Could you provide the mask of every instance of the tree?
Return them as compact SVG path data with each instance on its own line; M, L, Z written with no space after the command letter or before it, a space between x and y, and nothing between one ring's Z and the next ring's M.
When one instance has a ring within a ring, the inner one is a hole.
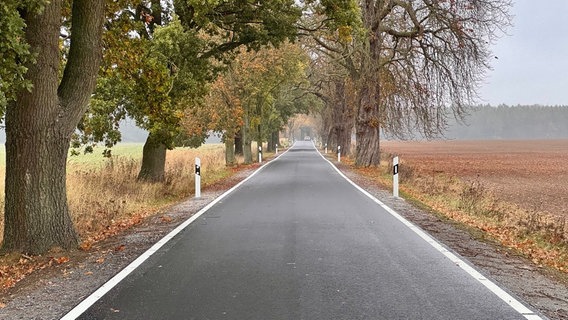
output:
M512 2L508 0L442 1L365 0L361 2L362 20L367 33L362 39L362 56L359 69L359 103L356 121L357 147L356 164L362 166L379 165L379 144L381 128L397 136L404 136L411 128L417 128L425 137L432 137L442 132L446 125L448 112L459 118L466 114L467 105L474 103L476 86L488 68L490 59L489 44L494 41L499 31L508 26L510 19L508 12Z
M313 14L304 16L302 29L306 31L302 40L312 59L311 70L309 77L312 87L313 93L323 101L324 107L319 111L321 119L319 130L325 144L332 149L340 146L343 154L349 155L351 151L352 132L354 125L357 90L355 80L359 71L355 65L353 52L355 47L354 36L361 33L361 23L360 10L356 3L348 1L338 2L343 9L336 11L326 11L325 7L313 10ZM327 6L335 4L331 1L323 4Z
M243 146L246 164L252 162L251 140L255 139L259 144L268 140L277 140L277 134L287 121L289 117L298 112L306 112L312 102L304 87L308 85L306 77L307 58L302 50L296 45L285 43L276 48L268 48L253 52L241 52L235 62L231 64L226 73L219 77L212 87L211 93L208 98L208 105L212 106L213 118L217 119L215 130L224 132L224 139L226 143L227 159L228 166L234 164L234 159L232 155L234 148L234 137L238 131L243 132ZM271 141L273 147L277 142Z
M210 2L194 1L174 1L174 8L178 18L160 28L155 21L168 21L162 18L160 0L147 2L133 15L137 19L143 12L146 27L140 29L141 38L148 38L147 49L137 68L133 69L127 78L135 79L134 86L127 90L129 94L123 105L124 112L117 112L104 108L102 114L88 119L105 119L109 114L113 115L112 119L116 124L118 118L128 115L136 119L138 125L150 131L145 147L139 179L159 182L163 177L166 149L173 148L180 135L193 137L192 141L199 142L198 136L204 139L208 121L207 117L198 121L183 118L205 113L199 111L204 108L200 102L207 92L207 85L216 75L235 55L237 49L242 46L252 50L257 50L263 46L280 43L286 39L293 39L296 33L294 24L301 15L299 7L291 0L281 1L266 0L258 2L248 1ZM194 124L190 131L181 132L181 122ZM106 124L105 128L117 128ZM82 132L97 132L90 129ZM116 134L113 138L120 138Z
M69 213L66 198L66 163L71 135L87 107L88 102L95 85L101 57L101 39L105 14L105 0L76 0L72 2L70 43L61 77L62 60L59 47L63 8L66 2L61 0L51 1L27 1L11 8L20 13L15 28L22 27L21 21L25 22L25 40L36 61L26 60L22 67L28 69L25 78L34 87L30 90L18 88L14 101L9 102L6 111L6 152L5 227L3 250L39 254L55 246L69 248L77 245L78 241Z
M18 91L24 88L31 90L31 83L23 77L27 70L26 64L33 62L34 57L29 50L29 46L26 42L21 40L25 36L24 32L25 22L21 17L17 9L25 7L20 1L10 0L5 2L0 8L0 28L2 31L0 34L0 51L2 54L2 61L0 67L0 118L3 118L8 101L13 101ZM29 10L40 10L42 4L40 0L36 4L28 3Z
M237 164L235 156L235 138L239 133L240 128L243 126L243 110L241 102L241 98L238 93L238 88L234 85L237 83L234 77L236 75L233 68L229 67L227 71L218 77L211 87L210 93L206 98L206 104L210 106L211 118L211 129L219 132L223 132L223 141L225 145L225 162L227 166L233 166Z
M174 7L186 34L192 34L196 36L206 34L208 41L204 41L201 46L193 46L199 49L194 56L185 55L183 64L189 66L198 63L203 64L213 58L222 61L231 57L234 50L242 46L255 50L265 45L278 43L295 36L295 29L293 25L300 15L300 9L291 1L266 1L257 2L247 1L213 2L174 1ZM156 181L161 180L160 172L164 171L165 155L165 149L171 147L168 135L152 135L152 130L145 146L141 173L139 177L149 180ZM175 128L174 123L168 128ZM174 80L173 87L178 83ZM179 130L179 120L176 126ZM214 64L209 64L212 69ZM144 160L149 158L150 162Z

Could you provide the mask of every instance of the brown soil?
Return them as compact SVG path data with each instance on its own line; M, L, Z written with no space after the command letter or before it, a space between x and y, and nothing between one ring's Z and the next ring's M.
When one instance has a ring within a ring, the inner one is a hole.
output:
M383 142L382 149L389 153L399 155L400 159L423 173L437 174L441 173L467 180L477 179L492 190L499 199L517 205L521 208L530 211L540 211L568 217L568 140L542 140L510 141L496 140L494 141L457 141Z

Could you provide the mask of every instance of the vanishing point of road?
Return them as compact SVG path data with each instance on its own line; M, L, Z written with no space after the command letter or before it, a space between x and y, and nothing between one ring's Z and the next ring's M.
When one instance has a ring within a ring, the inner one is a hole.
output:
M465 271L472 268L466 262L453 260L443 253L450 252L437 243L420 236L421 230L400 220L396 215L352 185L319 154L311 142L302 141L258 172L211 207L131 272L79 315L68 314L66 318L93 319L197 319L282 320L431 319L540 319L540 317L505 293L505 298L487 288L497 286Z

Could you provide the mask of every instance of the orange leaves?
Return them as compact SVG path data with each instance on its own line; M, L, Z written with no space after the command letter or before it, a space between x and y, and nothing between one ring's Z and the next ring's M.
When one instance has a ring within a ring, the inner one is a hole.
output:
M15 286L20 281L30 274L36 271L45 269L54 266L63 265L70 262L70 258L67 256L62 256L48 257L36 256L32 257L25 255L10 254L0 257L0 289L7 289Z
M93 243L91 239L89 239L84 241L79 245L79 249L84 251L88 251L91 250Z
M162 223L169 223L173 221L173 218L167 215L165 215L160 218L160 219Z
M62 256L62 257L57 258L53 258L53 262L54 260L57 264L61 264L66 263L70 261L69 257Z

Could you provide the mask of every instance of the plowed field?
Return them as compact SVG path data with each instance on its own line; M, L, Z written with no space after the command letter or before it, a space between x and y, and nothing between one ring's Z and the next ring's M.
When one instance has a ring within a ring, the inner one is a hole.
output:
M535 140L513 141L491 140L493 141L440 141L398 142L388 141L382 142L382 150L399 156L402 161L410 165L417 172L421 174L443 174L460 178L467 181L477 179L493 192L498 199L515 204L526 210L546 212L556 215L568 216L568 140Z

